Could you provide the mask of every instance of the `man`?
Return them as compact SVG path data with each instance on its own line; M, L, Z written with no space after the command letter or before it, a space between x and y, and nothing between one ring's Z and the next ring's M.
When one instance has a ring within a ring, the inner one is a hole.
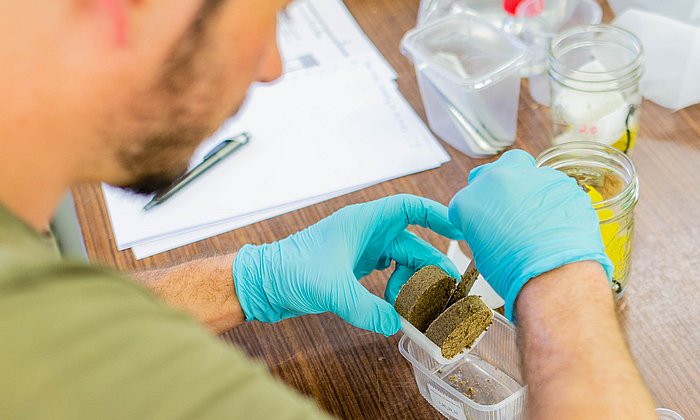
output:
M0 115L0 326L0 418L322 418L316 407L272 380L261 367L219 342L190 318L159 301L183 310L213 331L225 331L249 319L272 323L289 317L331 311L356 326L389 336L399 330L398 316L390 304L410 274L425 264L437 264L456 276L456 268L432 246L405 229L410 224L422 225L448 237L467 239L482 272L506 300L506 315L518 321L533 418L653 418L653 403L631 359L616 321L609 285L610 261L605 257L593 209L573 181L552 170L534 168L531 156L517 151L471 173L469 186L457 194L448 209L436 202L412 196L398 196L347 207L303 231L273 244L243 247L237 254L199 260L169 269L143 274L140 279L160 300L134 282L98 268L61 261L44 238L50 217L68 186L76 182L101 180L143 193L157 191L182 173L194 148L240 105L251 82L275 80L281 67L275 43L276 13L286 6L287 0L156 0L27 0L1 2L0 85L3 96ZM393 261L396 265L383 300L369 293L356 280L376 269L386 269Z

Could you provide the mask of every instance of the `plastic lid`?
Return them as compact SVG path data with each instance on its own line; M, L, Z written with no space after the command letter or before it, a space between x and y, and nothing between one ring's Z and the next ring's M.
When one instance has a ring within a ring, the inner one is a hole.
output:
M472 89L480 89L492 84L516 72L523 62L526 54L526 48L521 41L490 24L481 17L465 14L443 17L429 25L413 29L404 36L401 43L402 52L421 70L427 70L432 77L440 77Z
M516 11L518 5L524 1L525 0L504 0L503 3L503 9L508 13L511 15L515 15Z

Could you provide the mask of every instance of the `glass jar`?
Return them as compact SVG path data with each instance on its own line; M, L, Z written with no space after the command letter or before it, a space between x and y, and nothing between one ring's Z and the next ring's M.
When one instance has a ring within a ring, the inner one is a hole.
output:
M639 128L641 97L639 83L643 70L644 55L641 43L635 35L623 29L607 25L590 25L572 28L563 32L553 39L548 52L549 73L551 84L551 114L553 125L553 144L561 144L573 141L591 141L609 145L626 153L634 146Z
M516 8L516 19L521 29L520 36L528 48L528 63L521 68L521 77L528 77L528 85L531 96L537 102L546 106L550 106L550 92L548 71L548 51L551 41L560 33L570 28L583 25L599 24L602 19L602 9L599 3L594 0L524 0Z
M592 142L571 142L549 148L539 155L536 161L537 166L544 166L559 170L576 180L589 196L600 220L600 228L606 252L614 265L612 284L613 290L617 296L621 296L629 282L634 225L633 211L639 196L639 183L634 165L627 155L609 146Z

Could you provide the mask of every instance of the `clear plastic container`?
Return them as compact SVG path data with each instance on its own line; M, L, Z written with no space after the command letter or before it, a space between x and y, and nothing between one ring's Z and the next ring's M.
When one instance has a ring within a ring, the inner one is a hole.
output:
M421 0L417 22L418 26L430 23L435 20L451 15L465 13L480 17L496 27L501 27L510 16L505 12L501 2L492 0Z
M399 341L399 351L412 365L417 385L422 396L437 410L447 418L463 420L468 419L490 419L521 419L525 417L526 388L522 376L519 353L516 344L516 329L501 315L495 312L493 324L478 344L469 352L452 364L444 365L439 363L406 336Z
M520 83L518 71L525 58L526 47L521 42L479 17L467 14L457 14L438 19L427 25L413 29L406 34L401 43L402 52L415 64L418 81L429 124L432 130L445 141L463 153L475 157L491 156L513 144L516 133Z
M543 105L549 106L550 98L549 77L547 73L547 52L552 39L559 33L574 26L599 24L602 19L602 7L594 0L525 0L518 5L515 12L516 19L521 38L528 47L528 62L521 70L521 76L529 78L529 91L534 100Z

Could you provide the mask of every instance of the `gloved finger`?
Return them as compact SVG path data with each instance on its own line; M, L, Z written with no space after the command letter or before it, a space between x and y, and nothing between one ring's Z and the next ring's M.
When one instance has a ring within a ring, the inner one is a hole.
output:
M387 204L386 208L388 219L392 222L400 224L401 230L405 229L409 225L417 225L429 229L441 235L449 238L458 240L463 239L463 234L450 223L448 216L448 210L446 206L435 201L429 199L408 194L401 194L385 198Z
M334 297L330 305L329 310L334 313L353 326L388 336L395 334L400 328L400 323L398 315L393 306L386 301L368 291L355 277L352 273L349 273L347 278L343 285L343 289Z
M485 164L475 168L471 171L468 179L468 183L472 182L480 176L494 169L509 167L535 167L535 159L528 153L519 149L514 149L506 152L497 160L491 163Z
M429 265L437 265L450 275L456 278L460 277L459 271L452 261L444 254L429 243L408 230L403 230L392 242L386 251L386 255L398 264L405 266L414 270L414 271Z
M394 239L387 250L386 255L397 263L397 268L388 281L385 293L385 297L389 302L393 303L401 287L415 271L429 265L436 265L441 268L451 276L457 279L461 277L458 269L449 258L426 241L409 231L405 230ZM405 270L398 270L399 266L407 268L410 272L407 277Z
M394 271L388 280L384 295L386 301L388 301L393 306L401 288L415 272L416 270L397 264Z

